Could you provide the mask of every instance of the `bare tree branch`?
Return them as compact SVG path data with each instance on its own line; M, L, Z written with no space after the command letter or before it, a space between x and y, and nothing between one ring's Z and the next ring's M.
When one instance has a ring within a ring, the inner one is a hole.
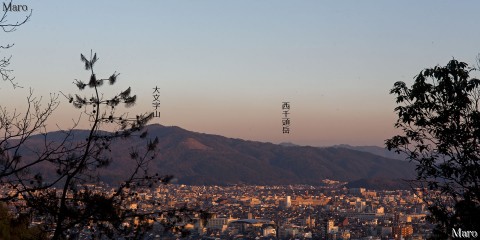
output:
M5 8L0 19L0 28L2 28L2 31L7 33L15 31L19 27L29 21L32 15L33 11L31 8L27 16L20 21L10 22L8 19L8 12ZM3 81L9 81L14 88L21 87L19 84L14 81L15 77L11 76L12 70L8 68L10 64L11 56L4 56L0 58L0 75ZM14 46L14 44L7 44L5 45L0 45L0 50L5 50L10 48ZM12 2L11 0L7 6L12 6ZM3 3L5 7L8 4Z

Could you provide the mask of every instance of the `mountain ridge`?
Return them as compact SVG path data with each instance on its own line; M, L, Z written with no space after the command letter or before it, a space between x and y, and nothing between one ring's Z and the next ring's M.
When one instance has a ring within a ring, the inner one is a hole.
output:
M385 179L414 178L414 166L408 162L394 160L368 153L349 149L332 147L286 146L270 143L231 138L217 135L189 131L179 127L155 124L146 126L149 138L158 137L159 141L157 158L150 163L149 170L161 174L173 174L179 183L198 185L219 185L236 184L269 185L302 184L319 185L323 179L329 179L343 181L354 181L373 178L378 179ZM126 146L142 149L143 144L132 139L125 139L111 144L113 164L101 172L101 179L111 184L117 183L128 174L128 169L132 166ZM58 139L61 132L48 132L49 139ZM74 130L74 134L80 138L89 130Z

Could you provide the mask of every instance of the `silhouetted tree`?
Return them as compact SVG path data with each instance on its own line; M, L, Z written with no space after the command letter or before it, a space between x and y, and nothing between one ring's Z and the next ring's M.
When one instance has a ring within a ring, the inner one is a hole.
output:
M92 54L88 60L83 54L81 58L86 70L90 72L89 81L86 83L80 80L75 80L75 84L81 92L87 88L92 89L92 95L87 97L77 94L65 96L72 105L83 110L92 125L85 139L75 140L67 144L63 142L63 147L67 146L68 152L57 154L49 161L54 164L58 177L55 182L62 186L59 192L49 189L41 192L28 200L35 209L40 211L44 210L50 216L55 229L53 239L62 239L66 237L67 230L74 228L81 229L86 226L91 226L109 232L122 228L125 219L138 217L135 212L125 208L124 201L130 196L133 187L148 186L155 181L168 182L169 177L149 176L147 172L148 163L155 157L155 150L158 138L147 140L145 150L131 149L130 157L135 163L130 175L113 193L96 192L80 185L98 181L99 170L108 166L112 161L110 154L110 146L113 141L122 141L122 139L136 137L144 139L148 136L145 132L135 135L135 133L140 131L154 115L150 114L137 115L131 119L127 114L117 114L116 108L121 104L127 107L134 106L137 97L131 94L131 88L129 88L107 99L99 90L107 81L110 86L116 83L119 73L113 73L110 77L102 79L97 77L94 67L98 59L96 54ZM115 132L102 131L102 129L111 129Z
M13 22L8 20L8 12L4 8L3 14L0 18L0 26L3 32L12 32L16 30L20 26L26 23L30 18L32 14L32 10L30 10L28 15L21 21L15 21ZM11 56L4 56L0 58L0 75L3 81L9 81L14 87L18 87L18 84L14 82L14 78L11 75L12 70L8 68L10 64ZM7 44L3 45L0 45L0 50L4 50L13 47L14 44ZM12 6L12 0L8 3L3 1L3 5L8 6Z
M387 148L407 154L409 160L416 163L417 178L414 185L424 190L424 198L430 212L430 220L437 224L434 233L434 238L447 239L454 229L471 230L480 230L480 222L478 218L480 214L480 114L479 110L480 92L480 79L470 78L470 73L475 70L463 62L452 60L445 66L438 66L421 71L415 78L414 84L410 88L403 82L396 82L390 93L396 95L396 101L398 105L395 109L398 119L394 126L404 132L385 141Z
M46 104L42 105L42 99L33 96L33 92L31 89L27 99L26 109L23 113L16 110L10 113L6 106L0 106L0 184L5 184L11 180L11 175L20 174L32 166L45 160L45 158L39 157L35 161L27 162L21 162L21 149L29 138L36 134L45 134L46 122L48 119L58 106L58 95L52 94Z
M132 239L140 239L152 225L154 221L160 222L166 232L188 233L182 226L209 217L208 212L195 205L176 207L169 207L157 201L151 203L157 207L148 211L129 207L129 203L140 199L136 190L169 183L173 176L161 176L148 172L148 165L155 157L158 138L149 138L144 126L153 117L152 113L129 117L128 113L118 113L120 106L130 107L135 104L136 96L131 94L131 88L126 89L108 98L99 90L108 84L112 85L116 83L119 74L115 72L107 78L98 78L93 68L98 60L97 55L92 53L88 59L83 54L80 58L89 74L88 83L77 79L73 82L80 92L90 90L90 96L82 96L78 94L63 94L75 108L81 109L90 124L89 130L75 131L79 122L75 122L73 127L60 132L64 135L50 139L44 124L58 105L57 95L52 95L49 104L42 108L39 101L29 96L27 114L21 115L16 113L0 112L0 128L5 134L0 140L0 185L9 187L8 195L0 196L1 200L17 207L17 211L41 217L45 224L43 230L51 233L53 239L77 239L81 234L96 238L106 237L110 238L125 237ZM95 190L90 183L99 183L102 171L115 161L111 158L111 147L113 143L119 143L126 147L131 146L129 154L132 165L123 167L131 169L130 174L115 188L109 192ZM145 142L145 147L133 147L132 143ZM32 148L28 143L35 137L37 144ZM49 169L46 175L42 173L41 169ZM38 140L43 142L38 148Z
M0 239L5 240L40 240L47 239L47 237L40 227L36 226L30 226L30 217L25 214L21 214L15 218L11 215L7 209L4 204L0 203Z

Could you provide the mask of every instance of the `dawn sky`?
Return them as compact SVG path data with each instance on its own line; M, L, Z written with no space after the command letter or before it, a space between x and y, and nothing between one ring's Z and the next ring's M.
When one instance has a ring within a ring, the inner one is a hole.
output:
M394 97L387 93L396 81L412 82L415 75L424 68L445 64L453 58L473 64L480 49L480 33L478 25L479 1L293 1L271 0L257 1L53 1L13 1L33 9L31 20L13 33L0 33L0 44L15 43L13 48L1 51L2 56L11 54L15 80L25 88L15 90L6 82L0 82L0 105L9 109L23 109L29 88L33 89L36 96L47 96L51 93L75 93L74 79L83 79L88 82L88 75L80 61L80 53L89 55L91 48L100 58L96 65L97 75L107 77L115 71L120 73L118 85L102 87L106 97L130 86L138 98L136 106L129 110L132 114L152 111L153 89L157 85L161 90L161 118L151 122L169 126L174 125L193 131L223 135L229 137L272 142L291 142L304 145L323 146L344 143L354 145L382 145L384 140L394 134ZM80 112L63 100L48 126L55 130L55 124L67 128ZM290 101L291 134L282 134L282 114L281 105L282 101ZM9 19L16 20L25 16L25 12L9 12Z

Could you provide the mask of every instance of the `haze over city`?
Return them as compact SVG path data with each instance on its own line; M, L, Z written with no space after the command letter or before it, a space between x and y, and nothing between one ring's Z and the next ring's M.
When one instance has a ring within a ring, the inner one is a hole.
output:
M22 110L30 87L36 96L46 98L51 93L75 93L74 79L87 79L89 75L80 61L80 53L88 55L92 49L100 58L96 66L99 75L106 77L116 71L120 73L118 84L104 93L118 93L130 85L139 98L132 114L152 111L152 91L157 85L161 90L161 118L151 122L169 126L178 126L193 131L217 134L229 137L277 143L284 142L317 146L341 144L381 146L393 133L395 98L387 93L396 81L412 82L415 75L425 68L445 64L453 58L473 64L480 49L480 32L475 30L480 3L466 0L460 4L453 1L404 1L398 2L361 1L148 1L140 3L129 1L100 2L94 1L71 2L59 1L23 1L33 12L31 20L16 31L2 36L2 43L15 43L14 47L4 52L11 55L15 79L24 88L11 91L11 85L1 84L0 102L8 103L8 108ZM61 97L62 103L49 122L50 130L69 127L81 112L70 105ZM281 104L284 100L291 103L291 134L282 134ZM11 12L11 16L20 19L26 15L22 12Z

